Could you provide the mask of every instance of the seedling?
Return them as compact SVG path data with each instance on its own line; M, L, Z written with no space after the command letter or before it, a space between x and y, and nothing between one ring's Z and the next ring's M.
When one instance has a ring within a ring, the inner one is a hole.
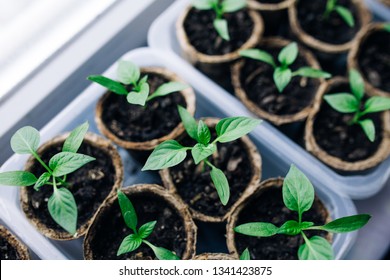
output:
M242 260L250 260L250 253L247 247L242 253L243 254L241 254L239 259Z
M388 32L390 32L390 23L386 23L385 25L384 23L383 29Z
M302 67L295 71L292 71L291 67L293 63L294 63L298 56L298 47L297 43L293 42L283 48L280 52L278 56L279 66L275 61L272 55L265 51L258 49L251 49L243 50L239 52L242 57L244 57L261 61L270 65L274 68L273 79L277 88L279 92L283 92L283 91L290 82L293 77L298 76L313 78L330 78L331 74L320 70L309 67Z
M323 16L325 20L329 20L330 15L332 12L336 12L344 21L349 27L354 27L355 23L352 13L346 8L337 4L337 0L328 0L326 5L326 9L323 15Z
M179 257L174 253L164 248L155 246L146 240L150 235L153 231L157 221L153 221L146 223L137 229L138 220L137 215L133 206L130 200L123 192L119 190L117 195L122 215L126 224L133 232L124 238L117 252L117 256L134 251L140 247L142 243L143 243L150 247L153 251L156 257L160 260L179 260Z
M11 186L33 186L35 191L39 191L42 186L50 184L53 188L53 193L48 201L48 209L51 216L55 222L72 235L76 233L77 218L78 214L77 207L73 194L67 188L68 184L66 180L67 175L77 170L86 164L96 159L94 158L77 152L82 143L89 126L88 121L74 129L67 138L64 143L61 152L51 157L48 166L37 153L40 141L40 134L34 127L27 126L20 129L11 137L11 147L14 152L18 154L31 154L47 171L37 177L33 173L26 171L15 171L0 173L0 184Z
M211 142L211 134L207 125L200 119L198 123L183 107L178 106L179 113L185 129L189 136L198 143L192 147L185 147L174 140L169 140L158 145L149 157L145 165L142 170L158 170L172 167L177 165L183 161L186 157L187 151L191 151L193 159L196 165L202 162L203 170L206 165L211 168L210 176L219 196L222 204L226 205L230 196L229 184L223 171L218 168L211 163L208 158L211 156L217 156L217 143L224 143L233 141L251 132L262 120L259 120L246 117L232 117L223 119L218 122L215 128L217 134L217 138Z
M298 213L298 221L294 220L286 221L282 226L278 227L271 223L259 222L248 223L237 226L234 231L241 234L257 237L269 237L278 234L291 235L289 236L302 235L304 242L299 248L297 257L301 260L326 260L334 258L333 251L330 243L325 238L318 236L314 236L309 239L304 232L311 230L320 230L332 233L344 233L354 231L360 229L368 222L371 217L370 215L364 214L349 216L334 220L324 225L317 226L312 222L302 220L302 214L307 211L312 207L314 200L314 189L311 183L305 175L297 168L293 164L284 180L282 189L283 201L287 208Z
M188 88L188 85L178 82L167 82L158 87L154 93L150 94L150 86L147 81L149 77L146 75L141 78L140 68L132 62L121 60L118 62L117 75L118 82L106 77L98 75L92 75L87 78L89 80L99 84L116 94L126 96L127 103L144 106L147 102L159 97L165 96L174 92L180 91Z
M228 42L230 39L228 28L228 24L227 20L223 18L225 13L235 12L242 9L247 6L247 1L245 0L192 0L192 4L196 9L201 10L214 10L216 17L213 22L213 25L219 36Z
M360 74L355 70L351 70L349 73L349 82L352 93L338 93L325 95L324 99L332 108L341 113L354 113L354 117L348 123L348 125L360 125L366 135L372 143L375 139L376 135L374 123L372 119L365 118L361 118L370 113L385 111L390 109L390 98L377 96L370 97L366 102L363 102L365 88L364 87L364 82Z

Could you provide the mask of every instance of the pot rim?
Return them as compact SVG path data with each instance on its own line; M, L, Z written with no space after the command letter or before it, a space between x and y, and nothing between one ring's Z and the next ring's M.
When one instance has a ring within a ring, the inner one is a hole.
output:
M248 2L248 6L252 9L260 11L277 11L287 9L292 5L293 5L296 0L285 0L278 3L261 3L255 0L249 0Z
M27 246L23 243L3 225L0 225L0 237L4 239L14 248L17 253L19 260L28 260L30 259L30 255Z
M191 260L238 260L235 258L231 255L224 253L204 253L197 255Z

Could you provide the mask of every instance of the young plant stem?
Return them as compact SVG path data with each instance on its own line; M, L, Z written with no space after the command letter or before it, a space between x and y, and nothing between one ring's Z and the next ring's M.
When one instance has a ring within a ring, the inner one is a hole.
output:
M44 162L34 150L32 153L32 154L37 161L44 167L51 176L53 176L53 180L54 178L52 170L44 163ZM59 182L63 185L67 185L66 181L65 183L66 175L64 180L63 180L59 178L57 178Z

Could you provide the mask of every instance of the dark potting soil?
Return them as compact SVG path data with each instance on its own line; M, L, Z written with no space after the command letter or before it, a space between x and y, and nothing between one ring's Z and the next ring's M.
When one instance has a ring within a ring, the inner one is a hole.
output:
M285 207L282 197L282 187L273 187L265 190L262 194L255 197L242 209L237 221L236 226L246 223L253 222L265 222L272 223L279 227L285 222L289 220L298 220L298 214ZM304 243L302 235L291 236L283 235L277 235L265 238L252 237L237 233L235 233L235 240L237 249L239 253L243 252L246 248L249 248L251 259L290 260L297 259L299 246ZM303 213L303 221L310 221L315 223L315 225L323 225L327 219L323 215L324 207L318 199L315 199L313 206L309 211ZM322 231L306 231L305 233L308 238L317 235L326 238L326 232Z
M94 147L84 142L77 153L85 154L93 157L97 159L91 162L74 172L68 175L66 181L69 185L68 188L74 196L78 210L77 228L85 224L94 214L103 201L111 191L115 181L115 170L110 156L103 151ZM29 198L29 208L32 213L36 217L49 228L51 228L60 232L66 232L52 218L48 210L47 203L53 192L53 186L45 185L36 191L31 187L27 187L27 191ZM57 146L52 146L43 153L41 157L43 161L47 164L52 156L61 151L62 147L62 144ZM46 171L36 160L34 166L29 171L38 176Z
M218 154L218 158L209 157L209 161L215 166L223 171L226 176L230 186L230 199L226 206L222 205L216 190L210 176L211 168L206 165L200 165L196 166L190 153L189 153L184 161L175 167L170 168L170 174L179 194L186 203L193 209L201 213L215 217L222 217L239 198L249 183L253 174L250 164L250 160L245 148L240 140L227 143L217 143ZM178 142L185 146L191 146L195 145L195 141L188 137ZM216 134L212 132L212 139L216 139ZM202 166L204 166L204 170L202 172Z
M133 194L129 197L133 204L138 218L138 227L148 222L156 220L157 222L153 232L147 239L151 243L156 246L165 248L175 252L178 256L182 256L185 250L187 239L183 220L172 206L160 197L149 192L141 194ZM125 237L133 232L128 228L124 222L118 202L116 199L112 206L104 210L99 217L99 221L94 228L94 235L91 241L91 248L93 248L93 259L119 259L123 260L128 259L156 259L154 253L147 245L143 244L136 250L132 252L118 256L117 253L121 243Z
M109 130L119 138L126 141L141 142L149 141L155 139L160 138L170 133L181 121L177 109L177 105L187 106L184 98L178 91L163 97L156 98L146 103L145 107L128 103L125 96L111 93L105 101L103 105L102 120ZM156 74L143 72L142 75L148 75L148 82L150 86L150 92L152 93L162 84L169 81ZM128 91L132 88L128 86Z
M317 143L321 148L331 155L340 158L345 161L350 162L354 162L366 159L373 155L377 151L382 139L382 122L380 113L374 113L364 116L363 119L368 118L372 119L374 121L376 133L376 138L374 142L370 142L360 125L348 125L347 123L353 118L353 114L339 113L328 105L327 102L323 101L320 110L315 119L313 127L313 133ZM329 93L350 92L349 84L347 84L336 86L329 90ZM367 99L363 99L364 103Z
M20 257L17 251L5 238L1 237L0 238L0 260L16 260L20 259Z
M327 20L323 16L326 9L327 0L299 0L297 4L297 17L302 29L307 33L319 40L332 44L342 44L352 40L358 31L359 31L361 24L360 20L357 15L358 15L357 8L353 5L351 0L338 0L336 4L347 8L352 13L355 21L354 27L349 27L339 14L333 11Z
M390 51L389 53L390 45L390 32L383 31L379 31L372 34L365 40L360 48L361 49L358 58L359 67L368 81L375 87L387 92L390 92Z
M240 75L241 84L249 99L257 105L261 109L271 114L278 115L285 115L294 114L300 111L312 103L317 89L319 85L319 80L301 77L293 77L289 84L282 93L279 92L273 79L274 68L266 63L252 59L245 59ZM303 56L299 55L291 68L294 71L301 67L308 65ZM260 46L259 48L270 53L275 58L277 58L278 54L282 48L267 48Z
M248 10L242 10L232 13L226 13L224 17L228 22L228 26L230 38L230 41L226 41L221 38L216 31L213 25L213 22L216 16L214 10L199 10L192 8L189 12L184 22L184 28L190 43L195 49L204 54L211 55L221 55L233 52L240 48L250 37L254 28L254 24L248 13Z

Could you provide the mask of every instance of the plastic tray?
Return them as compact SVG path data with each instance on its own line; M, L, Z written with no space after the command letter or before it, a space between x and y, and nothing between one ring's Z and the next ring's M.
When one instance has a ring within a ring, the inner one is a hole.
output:
M367 6L379 20L390 21L390 8L385 5L382 3L376 0L365 0L365 2Z
M268 133L259 135L259 139L271 149L290 162L295 162L307 174L317 178L326 185L346 193L353 199L363 199L374 195L382 189L390 175L390 158L383 162L378 166L363 173L358 173L351 175L340 175L307 152L301 147L268 123L263 124ZM175 30L176 21L180 14L190 2L189 0L178 0L173 4L153 22L148 34L148 43L150 47L163 51L173 53L176 57L180 57L181 53ZM196 69L187 62L183 60L182 64L185 64L187 70L198 77L199 82L207 92L207 97L220 109L227 114L246 115L253 115L243 105L241 102Z
M19 206L19 192L17 187L0 187L0 217L30 248L39 258L46 259L82 259L82 239L71 241L53 241L44 237L32 227L25 217ZM194 87L197 95L197 117L206 116L224 117L228 115L240 115L241 109L231 107L232 102L227 102L224 111L215 106L214 102L226 102L219 99L211 101L210 96L211 88L204 82L204 78L197 73L193 73L192 69L174 56L146 48L142 48L128 53L122 58L134 61L141 66L162 66L180 74L181 78ZM95 106L98 99L105 91L102 87L94 84L88 88L56 117L41 130L42 142L46 141L62 132L70 130L85 120L89 121L91 131L98 133L94 120ZM278 176L284 176L292 162L284 156L284 151L268 145L262 138L265 137L278 142L273 132L266 126L260 125L250 136L259 149L263 160L263 179ZM314 180L314 184L318 195L323 201L331 213L332 218L356 214L355 206L349 198L338 193L327 186L322 181ZM134 161L124 149L118 149L124 162L125 176L125 186L137 183L145 183L158 182L159 178L153 173L141 172L139 164ZM343 258L356 240L356 232L335 236L333 245L335 253L337 259ZM14 155L2 166L1 171L19 170L23 168L26 156ZM216 244L206 238L211 238L208 231L202 238L206 239L202 244L212 244L213 248L202 248L206 250L222 250L227 247L223 244ZM116 63L105 72L106 76L115 78ZM215 227L211 224L210 228Z

